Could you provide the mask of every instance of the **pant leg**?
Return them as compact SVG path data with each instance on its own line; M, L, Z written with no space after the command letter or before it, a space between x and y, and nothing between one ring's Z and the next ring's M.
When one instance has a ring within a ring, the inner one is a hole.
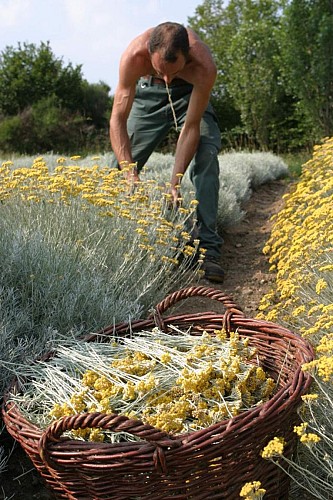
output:
M138 172L140 171L146 163L151 154L167 135L170 129L173 125L173 121L170 119L169 104L165 87L156 85L150 85L149 81L143 80L139 80L136 88L136 92L132 108L127 121L127 129L130 140L133 161L137 163ZM111 161L111 167L118 167L118 162L114 155Z
M201 120L200 127L200 140L198 149L190 167L190 178L194 186L199 205L197 210L198 228L198 235L201 242L201 246L207 249L207 254L216 257L220 257L222 239L216 232L219 189L219 165L217 155L221 147L221 137L215 114L211 105L209 104ZM165 86L150 85L148 81L139 80L133 105L128 120L127 126L132 148L133 161L137 162L138 170L141 170L154 150L165 137L174 123L174 118ZM176 117L177 125L180 129L184 123L193 85L170 86L170 93ZM110 166L118 167L115 157Z
M219 167L218 154L221 148L221 136L216 117L211 105L209 105L202 118L200 126L200 140L198 149L192 162L191 162L189 174L192 182L195 188L196 198L199 203L197 210L197 218L198 222L197 227L201 246L207 250L207 255L217 258L221 257L221 246L223 241L217 230L218 203L219 197Z
M221 246L223 242L221 237L217 232L218 201L219 199L219 169L218 154L221 148L221 134L213 107L209 103L203 116L200 123L200 142L196 153L189 167L189 175L195 189L195 194L199 204L197 210L197 225L192 236L200 239L201 246L207 250L207 255L217 258L221 257ZM191 85L187 92L184 88L178 87L170 89L179 128L185 123L187 108L191 93Z

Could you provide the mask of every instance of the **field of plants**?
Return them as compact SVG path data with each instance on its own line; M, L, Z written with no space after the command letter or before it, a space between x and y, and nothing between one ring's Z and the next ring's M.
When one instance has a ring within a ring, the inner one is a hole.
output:
M1 227L0 260L1 290L0 350L3 361L0 372L2 394L13 375L21 377L31 373L31 361L42 352L56 348L64 354L64 364L79 351L78 336L117 322L146 316L150 309L171 291L200 276L200 261L193 269L192 262L197 243L192 248L187 245L195 219L196 202L190 181L185 177L182 183L183 201L179 210L171 209L166 192L173 156L156 154L152 156L139 185L129 186L121 174L108 168L109 156L60 158L53 155L36 158L3 159L1 169ZM333 141L328 139L314 149L313 158L303 166L301 176L284 200L284 207L274 221L272 235L265 248L276 277L276 288L261 300L261 317L283 325L306 336L316 348L318 359L303 368L314 374L312 393L305 397L301 413L303 423L294 430L300 438L297 456L293 462L283 460L283 443L279 436L262 452L264 457L288 469L293 478L291 495L300 496L305 489L315 498L328 499L332 489L333 473L332 428L329 416L332 411L333 338L332 327L332 281ZM244 217L243 205L258 186L288 174L288 168L281 158L269 153L228 153L221 156L219 228L232 227ZM48 388L46 405L54 417L104 404L103 393L109 399L117 384L103 386L103 380L90 371L81 351L76 360L80 359L83 387L99 387L96 401L85 400L82 393L67 389L57 395ZM225 356L234 368L222 374L225 381L230 376L230 395L243 394L241 400L234 398L223 414L230 417L236 411L270 395L273 386L263 373L245 374L243 365L225 351ZM207 396L206 400L192 401L191 423L199 414L208 425L221 416L213 413L206 403L217 395L208 393L205 384L213 371L208 364L195 376L189 374L186 364L179 364L179 357L161 357L152 344L153 357L160 360L160 367L172 361L173 371L178 370L178 384L186 391L189 383ZM129 375L122 394L137 390L140 397L149 389L156 389L156 381L149 366L145 368L146 383L135 389L136 372L129 372L125 354L120 368ZM266 493L260 484L246 484L242 493L246 499L263 498ZM205 363L213 351L203 342L189 356ZM252 356L235 338L233 354ZM231 386L237 378L251 380L250 386ZM156 414L152 416L154 425L171 425ZM40 404L43 393L32 392L29 396ZM139 349L134 345L130 363L133 367ZM173 418L174 431L179 432L184 424ZM7 458L2 452L0 471L5 472ZM178 407L173 411L188 414L190 408ZM129 405L123 411L129 413L135 410L135 405ZM146 359L141 355L137 368ZM221 349L226 349L221 334Z
M304 493L303 488L315 498L326 500L331 498L333 489L333 425L331 416L333 412L333 252L333 138L327 138L323 143L315 147L312 159L303 165L303 170L299 181L285 198L285 206L275 218L271 237L264 250L269 255L272 268L276 274L276 288L262 299L261 310L264 318L287 326L293 330L298 331L316 347L316 360L303 366L303 370L310 371L314 379L311 394L304 396L304 406L301 413L303 423L294 430L301 440L296 462L283 461L279 463L286 468ZM283 453L283 446L279 446L267 457L273 460Z

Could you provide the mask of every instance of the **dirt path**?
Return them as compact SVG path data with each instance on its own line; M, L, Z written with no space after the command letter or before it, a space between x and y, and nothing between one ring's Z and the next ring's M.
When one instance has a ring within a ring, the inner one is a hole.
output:
M224 240L221 264L226 273L224 284L213 284L203 278L198 285L217 289L232 297L248 317L255 317L258 312L258 308L261 298L270 290L274 280L274 275L268 271L270 266L267 258L262 251L269 237L272 224L270 220L272 216L278 212L283 204L282 197L289 185L286 180L277 180L261 187L253 193L250 199L244 207L246 215L243 221L236 226L228 229L223 236ZM188 312L213 310L218 312L223 310L223 306L208 299L192 298L183 301L176 305L172 311L187 313Z
M269 265L267 257L263 255L262 250L269 236L271 228L270 217L279 211L283 203L282 198L288 187L287 181L279 180L263 186L252 194L251 198L245 206L246 216L242 222L225 233L224 238L222 265L226 273L225 283L221 285L212 284L206 280L201 280L200 285L218 289L233 297L234 301L241 307L247 316L252 317L256 316L261 297L270 290L274 277L269 271ZM39 475L19 447L16 447L10 459L8 471L0 476L0 498L20 500L49 500L55 498L43 485ZM175 307L182 312L201 311L212 310L221 311L221 305L208 299L194 298L183 301ZM6 444L8 448L13 445L11 439L8 435ZM22 476L18 479L12 480L18 476Z
M254 193L245 207L246 216L242 223L228 232L225 236L225 251L222 261L223 265L227 272L223 290L234 297L235 301L241 306L247 316L253 317L257 314L259 302L264 294L269 291L274 281L274 275L268 271L270 266L267 257L261 252L270 235L272 224L270 220L272 215L278 213L283 204L282 196L287 190L287 181L279 180L264 186Z

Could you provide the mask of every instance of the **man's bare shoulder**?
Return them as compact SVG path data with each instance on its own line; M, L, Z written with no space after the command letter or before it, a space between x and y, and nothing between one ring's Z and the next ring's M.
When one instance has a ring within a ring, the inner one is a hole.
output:
M187 28L189 39L190 49L188 62L179 76L180 76L194 85L194 86L210 88L213 86L216 78L216 66L213 57L209 48L191 28Z
M215 64L211 51L207 44L201 40L199 36L191 29L187 28L188 33L189 37L190 50L190 54L193 61L208 68L210 67L213 68Z
M131 75L136 79L146 74L149 69L151 68L151 64L149 56L148 46L147 46L150 34L153 29L149 29L144 32L133 39L129 44L123 53L121 57L120 66L120 76Z

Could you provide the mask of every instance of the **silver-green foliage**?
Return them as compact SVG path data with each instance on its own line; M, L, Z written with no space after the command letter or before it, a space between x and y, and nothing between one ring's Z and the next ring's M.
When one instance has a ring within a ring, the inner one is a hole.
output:
M139 237L130 222L124 225L124 219L113 217L101 217L95 207L86 205L83 211L80 199L69 204L29 203L16 198L1 205L0 230L0 358L4 361L0 365L1 394L10 377L11 364L33 357L44 349L50 338L50 332L55 332L55 338L73 330L78 334L97 330L113 323L146 316L150 308L165 297L172 287L178 287L185 282L186 264L179 265L176 273L172 263L158 259L153 260L139 245ZM175 250L165 248L164 254L173 257Z
M288 168L285 162L278 156L269 152L232 152L218 155L220 170L219 180L220 184L218 215L218 229L221 231L225 228L232 226L240 222L245 215L244 208L244 204L251 196L253 189L257 189L259 186L284 176L288 175ZM164 183L169 181L172 167L174 162L174 158L171 154L167 155L154 153L149 160L147 164L147 175L155 178ZM186 192L194 189L186 172L182 185L182 190Z

